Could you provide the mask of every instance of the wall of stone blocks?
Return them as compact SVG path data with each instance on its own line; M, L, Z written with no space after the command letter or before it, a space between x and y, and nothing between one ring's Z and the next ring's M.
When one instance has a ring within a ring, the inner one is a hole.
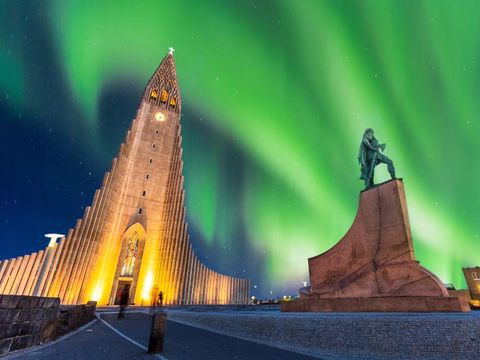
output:
M86 305L72 305L60 306L60 310L59 315L57 320L56 333L56 337L61 336L70 332L86 324L91 321L95 318L96 302L90 302Z
M71 306L67 308L61 307L59 298L7 295L0 295L0 355L49 341L69 332L93 319L95 315L95 304Z

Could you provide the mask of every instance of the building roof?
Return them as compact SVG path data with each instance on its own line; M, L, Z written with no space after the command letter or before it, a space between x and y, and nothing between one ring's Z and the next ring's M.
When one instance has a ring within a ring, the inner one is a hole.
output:
M173 48L170 48L169 53L164 58L148 82L144 92L143 99L179 113L181 109L181 100L180 91L177 79L175 60L173 54Z

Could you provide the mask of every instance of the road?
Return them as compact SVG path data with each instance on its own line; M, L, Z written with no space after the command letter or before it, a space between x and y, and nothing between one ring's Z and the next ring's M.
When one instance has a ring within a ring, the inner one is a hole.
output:
M125 320L116 320L116 313L103 313L100 318L91 325L68 337L42 347L38 347L26 352L10 355L4 359L72 360L123 359L151 359L178 360L232 360L261 360L275 359L288 360L311 360L316 358L268 346L223 335L185 325L172 321L167 321L164 351L161 355L147 355L146 350L150 330L151 316L137 312L135 313L127 313Z

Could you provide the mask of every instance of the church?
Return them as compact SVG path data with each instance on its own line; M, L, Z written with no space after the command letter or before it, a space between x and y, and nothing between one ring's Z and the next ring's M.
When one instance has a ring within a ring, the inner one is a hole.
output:
M173 48L167 54L149 81L142 95L138 110L109 172L105 174L102 185L95 193L91 206L87 207L82 218L77 220L75 227L57 243L54 239L44 250L24 256L0 261L0 294L8 294L59 297L63 304L81 304L91 300L97 301L99 306L118 304L121 291L126 287L130 289L130 303L137 305L151 305L163 292L163 303L167 305L214 304L244 304L249 302L249 280L227 276L211 270L196 257L190 241L186 219L184 180L182 173L181 96L177 79Z

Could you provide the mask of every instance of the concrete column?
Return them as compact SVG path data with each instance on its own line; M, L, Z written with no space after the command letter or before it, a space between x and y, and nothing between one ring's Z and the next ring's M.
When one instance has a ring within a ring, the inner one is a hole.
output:
M45 280L48 271L51 264L52 257L52 253L56 243L57 239L65 236L61 234L47 234L44 236L51 239L46 249L43 263L40 269L38 274L38 278L33 292L33 296L41 296L42 286Z

